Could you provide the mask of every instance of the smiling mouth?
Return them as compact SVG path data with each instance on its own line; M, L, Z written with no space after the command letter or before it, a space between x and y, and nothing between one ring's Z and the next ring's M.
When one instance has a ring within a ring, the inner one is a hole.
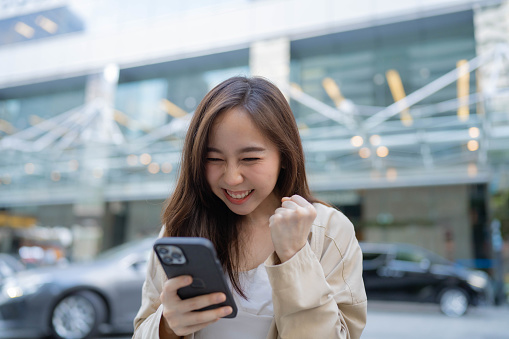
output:
M236 192L227 190L225 188L225 192L229 195L228 196L234 199L243 199L249 195L253 190L241 191Z

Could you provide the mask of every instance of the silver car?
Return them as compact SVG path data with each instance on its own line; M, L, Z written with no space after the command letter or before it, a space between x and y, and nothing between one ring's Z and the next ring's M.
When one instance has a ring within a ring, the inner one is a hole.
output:
M56 267L27 270L5 279L0 285L0 338L36 338L49 336L56 339L67 338L91 338L100 333L133 333L133 320L141 304L141 290L145 277L147 259L156 238L148 238L119 246L105 252L92 262L79 264L71 264L63 268Z
M1 285L2 281L8 277L13 275L20 271L24 270L25 266L18 259L13 256L9 254L4 253L0 253L0 283Z

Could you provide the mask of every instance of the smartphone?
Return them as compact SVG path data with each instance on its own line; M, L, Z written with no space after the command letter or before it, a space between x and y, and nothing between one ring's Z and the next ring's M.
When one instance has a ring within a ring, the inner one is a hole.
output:
M154 244L154 250L168 278L171 278L183 275L189 275L194 279L191 285L180 288L177 292L181 299L186 299L201 295L217 292L223 292L226 296L226 300L222 303L209 306L197 311L202 311L216 308L224 306L231 306L233 311L224 318L234 318L237 313L237 308L220 263L217 257L215 249L211 241L205 238L195 237L164 237L156 240Z

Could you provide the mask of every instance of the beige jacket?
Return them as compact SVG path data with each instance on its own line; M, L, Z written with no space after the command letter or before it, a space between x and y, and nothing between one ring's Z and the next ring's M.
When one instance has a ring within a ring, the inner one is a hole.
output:
M317 211L317 216L313 224L307 245L289 260L283 264L275 265L275 253L265 261L265 265L273 291L274 317L267 339L287 338L291 339L334 338L355 339L360 337L366 323L367 301L362 276L362 254L354 233L353 225L341 212L321 204L314 204ZM132 339L150 339L159 338L159 325L162 314L162 306L159 298L166 276L153 252L149 261L147 276L142 292L142 304L134 322L135 331ZM183 339L191 339L195 335L189 335Z

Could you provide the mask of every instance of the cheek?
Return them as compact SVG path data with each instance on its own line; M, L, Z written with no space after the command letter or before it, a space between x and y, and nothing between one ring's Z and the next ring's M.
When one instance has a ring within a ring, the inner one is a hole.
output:
M260 181L265 183L268 185L274 185L277 180L279 176L280 170L281 169L277 166L271 166L269 167L257 169L251 172L254 178L255 177L257 181Z
M205 176L208 183L212 188L214 183L217 179L217 171L214 167L214 166L207 165L205 168Z

